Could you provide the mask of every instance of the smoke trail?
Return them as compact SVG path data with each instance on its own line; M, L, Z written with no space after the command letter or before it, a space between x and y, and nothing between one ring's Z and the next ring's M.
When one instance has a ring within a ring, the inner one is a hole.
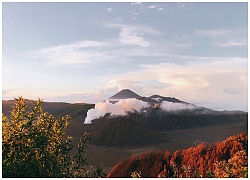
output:
M126 112L133 111L139 111L143 108L149 107L150 105L146 102L134 98L131 98L127 99L121 100L116 103L113 104L108 101L102 102L95 104L95 108L93 109L88 110L87 115L87 116L84 123L87 124L91 124L92 120L99 118L103 116L108 113L111 113L111 115L126 115Z

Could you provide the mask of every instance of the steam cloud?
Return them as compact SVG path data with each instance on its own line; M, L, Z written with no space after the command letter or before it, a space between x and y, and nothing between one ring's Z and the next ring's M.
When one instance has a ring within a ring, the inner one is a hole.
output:
M87 116L84 123L86 124L90 124L92 120L99 118L103 116L108 113L111 113L111 115L126 115L126 112L132 111L137 110L135 111L139 111L143 108L149 107L150 105L146 102L132 98L127 99L121 100L114 104L109 102L108 100L104 102L100 102L96 104L95 103L95 108L93 109L88 110L87 115Z
M146 102L133 98L128 98L130 99L125 99L121 100L114 104L109 102L108 100L104 102L100 102L96 104L95 103L95 108L93 109L88 110L87 115L85 119L85 124L91 124L92 120L97 119L103 116L108 113L112 115L121 115L123 116L127 114L127 112L135 111L139 111L144 108L149 107L150 107L150 104ZM163 101L160 106L162 110L169 111L178 111L182 110L189 109L191 110L195 108L195 106L190 104L180 103L175 103L171 102Z
M161 103L161 108L166 111L178 111L187 109L191 110L196 108L194 105L182 103L176 103L164 101Z

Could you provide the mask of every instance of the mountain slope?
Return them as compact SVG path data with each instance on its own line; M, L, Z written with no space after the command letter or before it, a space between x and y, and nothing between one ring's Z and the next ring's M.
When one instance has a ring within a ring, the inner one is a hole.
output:
M206 126L210 126L228 123L240 123L244 124L247 123L248 115L248 113L240 112L231 114L225 113L215 113L217 112L204 113L199 111L195 111L185 110L177 112L168 112L163 110L159 108L148 108L146 112L142 113L129 113L128 116L132 119L133 119L145 127L151 130L158 131L165 131L177 129L185 129Z
M90 142L97 145L114 146L120 146L118 147L127 146L135 146L149 144L156 143L162 140L161 136L155 132L153 132L145 128L140 124L132 119L124 117L117 117L110 120L109 119L110 122L100 130L94 133L93 134Z
M157 132L160 131L166 131L178 129L189 129L197 127L212 126L223 124L233 124L235 123L244 125L247 124L248 118L248 113L242 112L236 112L231 114L226 112L225 113L221 112L216 112L204 113L199 111L195 111L185 110L177 112L168 112L159 108L151 107L146 109L142 112L130 112L125 116L120 116L118 120L124 120L129 119L134 121L138 123L146 129ZM112 116L108 114L107 115L98 119L93 120L89 126L93 127L93 130L98 130L108 125L110 121L117 120L116 116Z

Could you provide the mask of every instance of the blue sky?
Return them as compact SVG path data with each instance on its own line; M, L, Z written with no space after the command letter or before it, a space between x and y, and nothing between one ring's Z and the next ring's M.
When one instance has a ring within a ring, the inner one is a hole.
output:
M76 102L96 103L106 99L122 89L128 88L141 95L148 96L155 94L174 97L197 105L220 110L242 110L247 111L248 95L248 40L247 3L171 3L167 2L151 3L107 3L88 3L82 2L76 3L11 3L3 2L2 7L2 89L2 99L12 99L20 95L26 98L35 99L39 97L45 101Z

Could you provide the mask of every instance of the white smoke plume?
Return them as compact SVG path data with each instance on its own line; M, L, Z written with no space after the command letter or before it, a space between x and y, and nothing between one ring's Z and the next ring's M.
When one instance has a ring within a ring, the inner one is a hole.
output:
M103 116L108 113L109 113L112 115L126 115L126 112L132 111L137 110L135 111L139 111L143 108L149 107L150 105L146 102L133 98L128 98L130 99L125 99L121 100L114 104L109 102L110 101L100 102L96 104L95 103L95 108L93 109L88 110L87 115L87 116L84 123L87 124L91 124L92 120L99 118Z
M93 109L88 110L87 115L85 119L85 124L91 124L92 120L97 119L104 116L105 114L109 113L112 115L118 115L125 116L128 112L135 111L133 110L139 111L144 108L150 107L150 104L146 102L134 98L130 98L128 99L124 99L119 101L115 103L114 104L109 102L108 100L104 102L100 102L96 104L95 103L95 108ZM196 106L189 104L181 103L177 103L165 101L163 101L160 105L161 109L167 111L171 112L175 111L176 112L187 109L192 110L196 108Z
M179 111L188 109L191 110L196 108L196 106L189 104L181 103L177 103L165 101L164 100L161 104L161 108L166 111Z

